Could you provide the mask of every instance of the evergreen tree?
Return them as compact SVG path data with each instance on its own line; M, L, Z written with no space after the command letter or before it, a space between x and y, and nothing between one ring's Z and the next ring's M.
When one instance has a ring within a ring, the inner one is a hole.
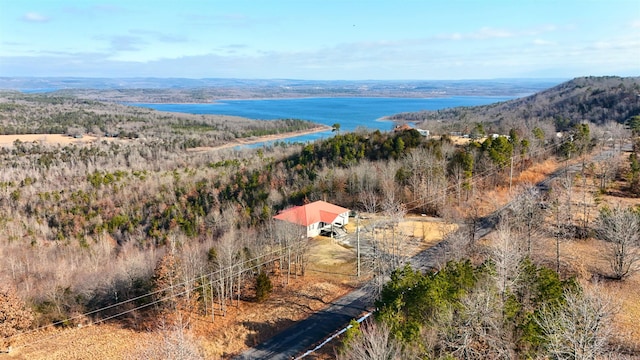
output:
M261 302L267 299L270 295L273 287L270 279L265 272L261 271L256 278L256 301Z

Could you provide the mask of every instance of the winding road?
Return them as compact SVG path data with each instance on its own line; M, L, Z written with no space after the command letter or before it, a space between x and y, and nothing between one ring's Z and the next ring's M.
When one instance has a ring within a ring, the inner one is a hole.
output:
M372 288L371 283L365 283L363 286L336 300L326 308L315 313L306 319L299 322L284 330L258 346L251 348L234 358L238 360L259 359L287 360L293 359L342 328L351 320L358 317L372 307L375 299L367 289ZM446 245L443 241L419 253L408 260L414 268L423 269L434 268L446 249ZM476 231L476 239L486 236L495 228L502 212L512 204L513 200L484 218L479 219ZM580 163L558 170L536 185L542 191L547 191L552 180L568 173L580 171ZM591 161L604 161L613 156L616 150L604 150L594 155Z

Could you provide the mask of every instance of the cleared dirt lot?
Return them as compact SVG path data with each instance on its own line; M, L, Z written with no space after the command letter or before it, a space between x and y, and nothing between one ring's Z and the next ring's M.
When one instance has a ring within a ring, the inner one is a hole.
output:
M86 135L81 138L75 138L67 135L59 134L23 134L19 135L0 135L0 146L12 146L17 139L23 142L34 142L55 145L57 144L64 145L75 143L80 144L85 143L94 142L99 138L95 136Z

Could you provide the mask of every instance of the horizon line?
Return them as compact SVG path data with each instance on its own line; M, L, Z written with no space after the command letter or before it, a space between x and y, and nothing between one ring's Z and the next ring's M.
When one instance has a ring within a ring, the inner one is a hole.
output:
M294 78L270 78L216 77L182 77L170 76L166 77L152 76L135 77L127 76L122 77L118 76L109 77L101 76L16 76L0 75L0 79L92 79L96 80L100 79L109 80L107 79L130 80L138 79L169 80L175 79L180 80L242 80L265 81L307 81L328 82L332 81L343 82L390 82L413 81L484 81L507 80L563 80L587 77L639 77L637 76L603 75L593 76L595 75L588 75L573 77L506 77L484 78L462 78L440 79L422 79L418 78L410 79L376 79L372 78L366 79L316 79Z

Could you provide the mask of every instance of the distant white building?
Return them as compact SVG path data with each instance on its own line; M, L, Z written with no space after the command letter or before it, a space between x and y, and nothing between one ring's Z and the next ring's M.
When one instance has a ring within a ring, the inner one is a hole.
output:
M509 135L505 135L497 134L493 133L495 134L491 134L490 136L492 139L496 139L500 137L504 137L508 140L510 140L510 136Z

